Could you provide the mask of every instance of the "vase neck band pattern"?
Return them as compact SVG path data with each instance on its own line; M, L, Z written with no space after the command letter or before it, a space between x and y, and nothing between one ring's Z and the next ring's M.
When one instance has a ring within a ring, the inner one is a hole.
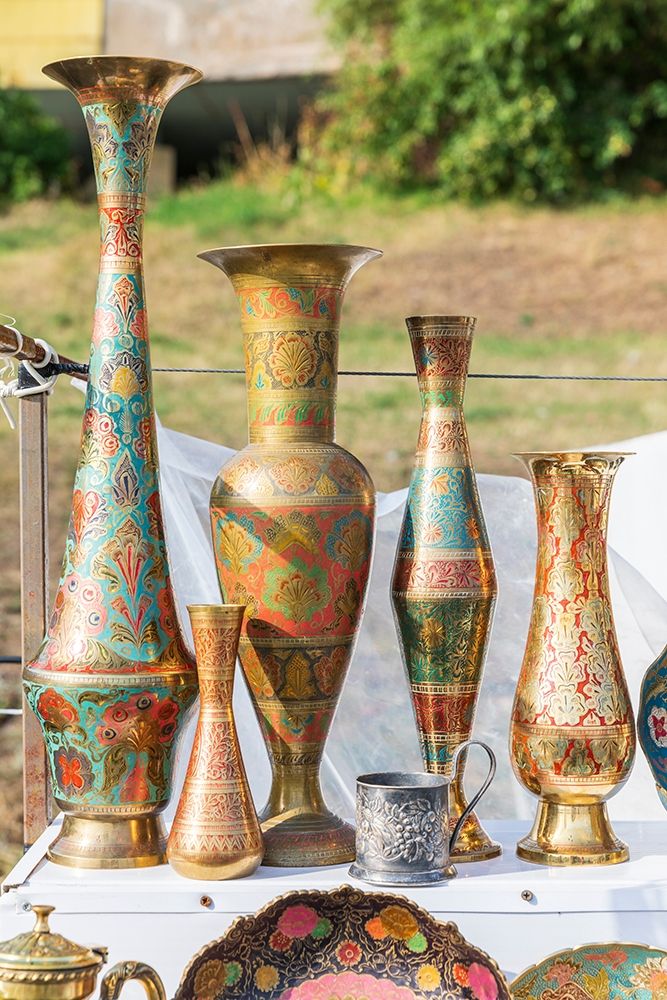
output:
M476 322L475 317L437 316L410 317L406 320L414 358L420 393L424 410L431 408L461 408L463 404L473 336Z
M317 280L291 284L262 282L258 277L238 275L233 280L241 311L248 390L248 422L250 443L309 442L330 442L334 441L337 377L339 321L344 287Z

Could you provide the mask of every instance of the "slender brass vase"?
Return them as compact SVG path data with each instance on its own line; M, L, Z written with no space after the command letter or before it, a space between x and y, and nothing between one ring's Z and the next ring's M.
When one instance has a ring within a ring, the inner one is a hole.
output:
M450 826L452 832L467 809L463 781L466 753L460 754L456 774L452 774L452 763L458 747L471 736L497 592L493 560L481 508L464 419L463 403L475 322L474 317L422 316L406 320L416 367L423 410L414 467L395 562L392 591L394 613L418 727L424 765L428 772L450 776ZM484 830L473 811L464 820L451 855L458 862L485 860L501 854L501 849Z
M526 648L514 702L511 729L511 755L514 772L521 784L540 799L532 832L517 844L517 855L529 861L548 865L611 864L628 860L628 848L612 832L605 802L623 786L632 768L636 743L633 714L615 633L608 581L606 538L610 495L615 474L625 456L620 453L579 452L552 454L533 453L520 455L532 477L537 512L538 536L535 594Z
M352 275L379 252L352 246L276 245L212 250L200 255L222 269L231 279L239 301L244 335L250 444L223 466L211 492L211 521L218 574L224 599L248 605L240 642L240 660L271 760L273 779L268 803L260 816L265 844L264 864L296 867L342 863L354 857L354 828L326 809L319 783L320 761L358 633L369 575L374 530L375 492L365 467L334 442L339 324L344 294Z
M202 76L196 69L163 60L104 56L65 60L46 67L45 74L72 90L82 108L91 142L97 185L101 241L98 284L80 454L61 578L44 643L23 673L26 697L41 724L48 752L54 796L64 816L61 832L47 852L51 860L74 867L115 868L154 865L165 861L166 836L160 816L169 799L174 743L197 692L195 664L180 634L168 569L160 499L142 257L142 239L146 181L159 121L169 98Z
M167 857L172 867L181 874L191 878L220 880L250 875L261 862L263 854L262 838L243 763L232 708L234 677L239 638L245 609L242 605L202 605L188 607L192 626L200 689L200 713L189 764L181 796L168 840Z

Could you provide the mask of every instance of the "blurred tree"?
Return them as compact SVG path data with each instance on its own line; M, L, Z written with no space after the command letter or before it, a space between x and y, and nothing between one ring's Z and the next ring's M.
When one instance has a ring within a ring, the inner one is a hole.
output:
M474 199L508 196L527 201L562 201L620 187L658 191L667 183L667 84L664 71L667 48L667 0L343 0L321 0L348 52L345 64L330 90L314 108L320 128L312 129L305 156L317 168L348 176L370 177L399 186L434 185L446 195Z
M56 122L44 114L33 97L25 92L11 89L0 90L0 205L22 200L45 193L52 185L60 183L69 172L69 142L65 130Z

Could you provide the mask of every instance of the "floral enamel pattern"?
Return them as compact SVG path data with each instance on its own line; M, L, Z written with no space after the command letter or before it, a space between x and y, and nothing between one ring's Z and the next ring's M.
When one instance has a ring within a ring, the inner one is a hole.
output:
M239 636L245 608L237 605L220 606L195 606L189 608L196 653L200 695L200 714L181 796L169 835L167 854L170 865L187 877L215 879L236 878L251 874L260 863L263 853L262 839L241 754L232 709L233 687Z
M79 99L88 128L97 180L100 226L100 266L80 453L62 573L46 638L24 674L27 698L42 724L49 753L55 796L64 812L129 816L165 806L169 793L172 745L197 690L194 663L180 636L168 571L160 501L142 261L142 237L146 179L159 120L170 91L196 79L196 73L172 63L102 57L56 64L54 76L68 85ZM141 90L143 78L164 81L164 93L154 86L149 96ZM101 82L82 90L71 82L86 75ZM107 85L103 76L112 63L116 74Z
M529 791L541 797L540 813L561 811L582 806L604 811L604 801L621 788L629 775L635 752L634 718L616 639L609 591L606 546L608 512L613 478L624 457L615 453L572 453L566 454L521 456L532 474L538 522L538 547L534 601L526 648L514 702L511 732L511 756L516 777ZM612 840L605 846L594 838L577 844L574 834L565 837L560 850L554 842L546 852L553 855L552 863L564 863L568 853L580 860L623 860L627 855L622 845L613 846L613 838L605 817L600 823ZM534 849L532 834L519 849Z
M660 1000L667 997L667 952L636 944L611 943L587 945L553 955L519 975L510 987L513 1000Z
M462 766L456 776L451 775L452 756L457 747L471 736L497 592L493 561L482 513L464 419L463 402L475 321L472 317L427 317L414 317L407 321L423 406L415 461L395 563L392 590L394 612L418 728L424 764L427 771L453 776L451 821L452 830L466 806ZM500 853L500 846L491 841L473 812L464 824L451 858L461 861L486 859Z
M387 894L361 892L344 886L329 893L296 892L275 900L254 916L239 918L222 938L209 944L193 959L183 976L174 1000L239 1000L251 997L272 1000L447 1000L510 1000L509 987L492 959L465 940L453 923L441 923L407 899Z
M349 665L365 601L374 531L375 500L373 485L363 465L333 442L339 320L343 292L351 275L370 252L344 247L267 247L212 251L205 256L229 273L240 302L245 346L250 444L222 468L211 494L211 521L218 573L224 600L247 604L248 611L240 643L240 659L272 762L273 784L268 805L261 814L268 864L305 866L350 861L355 850L353 829L326 811L318 784L319 765L340 691Z

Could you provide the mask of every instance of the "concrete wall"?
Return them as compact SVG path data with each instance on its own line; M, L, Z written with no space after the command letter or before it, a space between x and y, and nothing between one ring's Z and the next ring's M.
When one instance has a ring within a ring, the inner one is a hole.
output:
M202 69L209 80L247 80L329 73L339 66L340 58L328 42L325 21L316 11L316 0L106 0L105 37L105 52L155 56L189 62Z

